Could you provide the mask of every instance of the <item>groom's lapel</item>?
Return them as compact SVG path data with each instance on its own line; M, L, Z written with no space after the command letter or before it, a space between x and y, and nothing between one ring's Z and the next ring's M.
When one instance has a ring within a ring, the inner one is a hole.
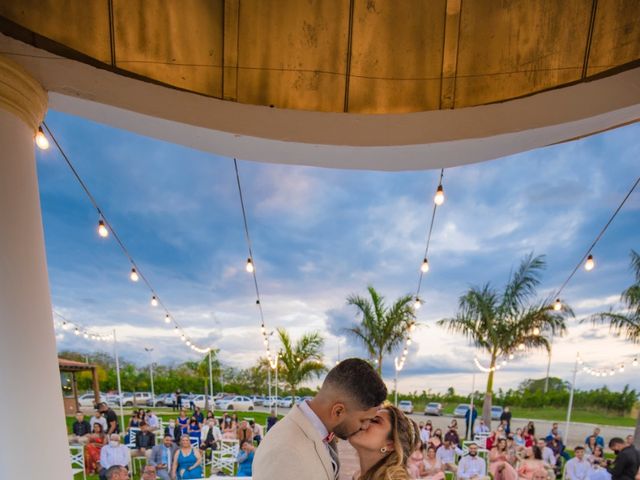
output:
M321 460L329 480L334 480L334 475L331 461L331 457L328 450L327 445L324 444L324 440L302 412L299 407L295 406L289 414L293 420L310 440L314 442L314 446L316 453Z

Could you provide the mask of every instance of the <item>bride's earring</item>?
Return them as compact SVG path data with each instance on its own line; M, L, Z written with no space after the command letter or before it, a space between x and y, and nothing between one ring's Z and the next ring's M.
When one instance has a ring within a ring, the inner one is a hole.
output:
M380 453L384 453L383 454L387 452L387 448L386 447L382 447L380 450Z

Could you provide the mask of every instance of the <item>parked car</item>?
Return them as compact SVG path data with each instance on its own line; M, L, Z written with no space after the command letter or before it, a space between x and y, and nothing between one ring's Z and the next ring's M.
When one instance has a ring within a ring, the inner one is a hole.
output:
M263 406L269 408L274 408L278 403L281 399L281 397L273 395L270 400L268 397L264 400Z
M147 400L146 405L152 407L161 407L174 405L173 404L175 400L175 395L171 393L161 394L155 395L155 403L151 398Z
M312 396L307 396L303 397L304 402L305 401L309 401L313 400L314 397Z
M412 414L414 411L413 405L411 401L407 400L403 400L399 402L398 406L399 410L407 414Z
M96 403L94 393L87 393L78 397L78 402L80 407L94 407ZM101 395L98 400L98 402L107 397L103 394L99 394Z
M283 398L278 402L278 407L281 408L292 408L293 404L294 404L294 400L292 396L288 396ZM297 404L301 402L302 398L296 395L295 399L295 403Z
M470 404L459 404L454 410L453 415L454 417L459 418L464 418L467 412L470 408Z
M503 407L501 406L492 406L491 411L491 419L494 420L500 420L500 418L503 412Z
M441 416L443 412L443 408L441 403L433 402L429 402L425 407L424 415L428 415Z
M200 395L194 395L190 400L194 405L202 409L204 409L208 399L209 408L213 408L213 407L215 403L214 399L210 395L206 395L202 394Z
M251 397L251 398L254 403L255 406L263 406L265 401L265 397L257 395L255 395Z
M238 396L234 396L226 397L215 402L215 404L217 409L224 410L247 410L252 411L254 408L254 403L249 397L236 395Z

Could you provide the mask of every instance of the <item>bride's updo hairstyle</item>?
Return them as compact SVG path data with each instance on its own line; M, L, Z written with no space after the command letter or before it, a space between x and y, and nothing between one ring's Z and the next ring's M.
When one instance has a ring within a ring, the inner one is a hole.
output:
M418 446L420 442L419 430L417 424L396 407L390 404L386 404L382 407L389 413L391 428L388 438L393 444L393 450L369 470L360 477L360 480L413 480L407 469L407 462L410 456Z

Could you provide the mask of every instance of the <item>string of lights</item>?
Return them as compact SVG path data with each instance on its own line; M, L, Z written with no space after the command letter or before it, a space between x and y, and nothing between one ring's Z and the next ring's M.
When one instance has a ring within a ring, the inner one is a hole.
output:
M561 293L574 276L582 265L587 272L591 271L595 268L596 264L593 253L594 249L605 233L628 199L634 191L640 182L640 177L639 175L620 203L584 254L569 275L565 280L560 287L550 298L557 298L553 304L553 309L557 311L561 310L563 308L563 304L561 300Z
M625 372L625 360L620 362L616 362L613 366L605 367L593 367L584 361L579 354L577 359L578 365L580 365L583 372L596 377L600 377L613 376ZM639 363L637 356L634 356L632 360L628 361L633 368L638 367Z
M186 333L184 329L172 314L146 276L142 272L139 266L110 222L86 184L81 177L48 125L43 121L44 128L85 193L97 213L98 219L97 233L102 238L106 239L111 235L114 239L127 259L131 267L129 274L130 281L136 283L142 280L151 293L151 307L160 307L164 312L164 324L173 325L173 330L190 349L198 353L208 353L211 348L198 346ZM35 141L38 147L44 150L49 148L49 142L41 126L36 134ZM82 335L89 332L78 328Z
M435 218L438 207L444 203L445 199L443 184L444 169L441 169L437 188L433 200L434 205L432 211L429 227L427 232L425 249L422 262L419 271L418 283L413 305L414 312L421 308L423 301L420 296L424 276L430 269L428 258L430 243L432 235ZM408 327L409 333L405 339L401 357L395 359L395 365L396 371L402 370L407 358L409 347L412 343L411 333L415 331L416 325L413 321Z
M113 336L96 333L93 328L88 328L67 319L58 312L54 310L53 312L59 319L54 319L54 328L60 328L64 331L72 331L75 336L81 336L86 339L90 340L107 342L113 340Z
M270 344L270 338L271 333L267 332L258 282L251 238L249 228L241 181L239 172L237 159L233 158L234 166L242 215L246 242L248 251L248 256L245 268L247 272L252 275L256 298L255 303L258 309L259 313L261 328L261 333L266 351L267 359L272 363Z

